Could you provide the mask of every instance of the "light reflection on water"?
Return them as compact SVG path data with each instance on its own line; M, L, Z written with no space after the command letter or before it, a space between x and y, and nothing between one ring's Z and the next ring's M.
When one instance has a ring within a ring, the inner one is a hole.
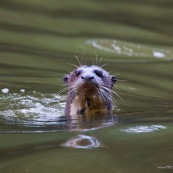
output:
M124 129L121 129L121 131L129 133L147 133L156 131L164 129L168 128L167 127L162 125L151 125L147 126L137 126Z
M56 94L45 94L37 92L23 93L23 89L22 89L21 93L6 93L2 94L0 98L0 102L3 102L3 110L1 107L0 114L0 118L1 127L1 133L34 133L51 132L62 131L66 130L66 126L65 124L66 122L62 115L63 115L64 107L64 96L60 96Z
M101 143L94 137L93 136L89 136L81 134L79 135L78 135L75 137L70 139L63 144L62 145L62 146L70 148L75 148L86 149L90 149L94 148L101 147Z
M167 60L169 60L173 59L173 51L172 51L169 49L149 46L127 42L120 41L116 40L108 40L105 39L101 40L91 40L87 42L88 44L93 46L94 48L99 49L105 51L112 52L118 54L130 56L133 57L131 56L146 58L146 57L151 58L163 58Z
M1 110L0 113L3 116L10 119L18 118L18 120L28 120L45 121L49 121L54 120L59 117L63 115L64 107L65 103L64 101L64 97L56 94L45 94L37 93L33 92L35 93L21 94L22 93L5 94L0 97L0 101L3 101L4 105L6 105L6 109L4 106L4 110Z
M110 118L105 117L91 120L91 121L82 117L77 119L66 119L64 115L65 97L57 94L45 94L36 92L24 93L6 93L1 95L0 100L4 105L4 109L0 109L0 117L1 129L0 133L40 133L49 132L72 131L84 131L82 132L94 130L101 128L108 127L113 125L117 122L114 118Z

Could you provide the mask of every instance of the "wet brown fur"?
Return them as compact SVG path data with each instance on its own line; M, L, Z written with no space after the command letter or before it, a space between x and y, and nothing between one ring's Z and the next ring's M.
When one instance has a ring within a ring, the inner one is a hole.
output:
M86 66L82 66L72 71L68 76L67 74L64 78L65 83L68 88L68 92L66 104L65 109L65 114L66 116L70 116L75 118L80 115L91 116L92 116L98 113L111 113L112 109L112 98L111 91L113 86L116 81L114 76L110 76L109 73L104 70L100 67L96 66L89 66L91 67ZM82 69L86 70L85 69L85 68L91 70L90 75L93 71L93 76L95 76L95 82L83 82L81 78L83 74ZM102 74L103 72L103 76L102 78L97 76L94 72L95 68L97 71L97 69L101 71ZM81 74L77 76L77 74L76 76L77 70L81 70Z

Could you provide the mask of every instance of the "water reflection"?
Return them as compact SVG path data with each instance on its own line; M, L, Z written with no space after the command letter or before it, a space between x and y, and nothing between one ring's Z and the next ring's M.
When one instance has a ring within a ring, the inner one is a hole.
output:
M128 133L147 133L157 131L162 129L166 129L168 127L161 125L151 125L147 126L137 126L124 129L120 130Z
M131 43L115 40L109 40L104 39L100 40L91 40L87 42L88 44L97 49L103 50L104 51L111 52L122 55L130 56L134 56L139 58L141 57L146 58L163 58L168 60L173 58L173 51L169 50L165 48L158 48L150 46L139 44Z
M157 58L165 58L166 56L164 53L153 50L153 56Z
M44 94L37 92L23 94L24 90L22 88L20 93L4 94L0 97L0 101L4 104L4 109L2 110L1 108L0 113L0 114L10 120L15 120L16 118L20 121L28 120L45 121L49 121L54 120L58 117L62 116L64 107L64 97L56 94Z
M62 145L62 146L72 148L76 148L87 149L96 148L101 146L100 142L94 137L93 136L89 136L81 134L79 135L78 135L75 137L70 139L66 142L63 144Z

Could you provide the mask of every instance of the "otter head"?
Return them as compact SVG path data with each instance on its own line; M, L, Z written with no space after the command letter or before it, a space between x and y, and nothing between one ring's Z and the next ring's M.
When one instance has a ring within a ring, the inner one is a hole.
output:
M110 75L107 71L100 67L92 65L93 66L82 66L76 69L69 74L64 77L64 81L66 85L68 88L68 94L67 98L65 114L71 114L69 115L76 114L82 114L86 113L89 114L95 112L111 111L112 107L111 96L111 92L112 88L116 81L116 77L114 76L110 76Z

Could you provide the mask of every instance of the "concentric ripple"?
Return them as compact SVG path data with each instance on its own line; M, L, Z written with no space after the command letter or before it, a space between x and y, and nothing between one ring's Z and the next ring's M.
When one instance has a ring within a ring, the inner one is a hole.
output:
M73 138L68 140L66 143L62 144L62 146L72 148L76 148L87 149L96 148L101 146L100 142L94 137L93 136L89 136L80 134L80 135L77 136Z

